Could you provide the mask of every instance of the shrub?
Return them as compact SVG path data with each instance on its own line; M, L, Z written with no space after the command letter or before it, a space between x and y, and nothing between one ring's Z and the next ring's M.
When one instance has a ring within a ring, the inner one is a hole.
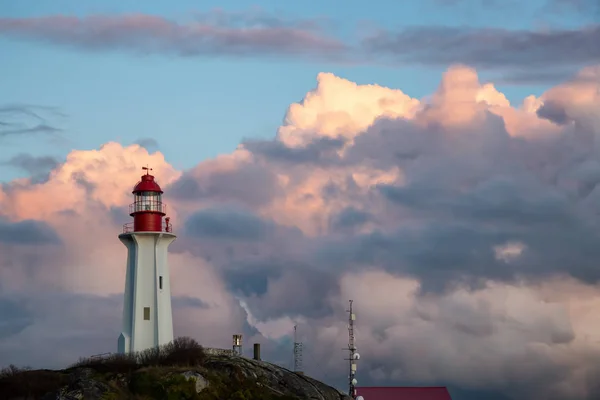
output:
M172 342L164 346L163 351L164 357L162 361L164 365L176 365L181 366L202 365L206 359L206 355L202 346L198 342L191 338L187 337L179 337Z
M28 371L32 369L28 367L20 368L18 367L13 364L8 365L10 366L1 369L0 372L0 379L2 379L15 376L16 375L23 373L24 371Z
M160 346L162 347L149 348L138 353L135 356L139 365L142 366L154 366L161 365L164 357L164 349L163 351L164 346Z
M112 354L106 357L90 358L82 358L69 368L91 368L98 372L129 373L142 367L153 366L198 366L204 363L206 356L203 348L198 342L191 338L187 337L179 337L169 343L159 347L147 349L136 354Z
M98 372L104 373L108 372L119 373L128 373L139 368L135 355L123 354L112 354L106 357L88 358L82 358L69 368L90 368Z

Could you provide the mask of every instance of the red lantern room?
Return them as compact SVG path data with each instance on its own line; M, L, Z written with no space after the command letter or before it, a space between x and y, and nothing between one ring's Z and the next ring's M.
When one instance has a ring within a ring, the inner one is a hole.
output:
M133 219L133 223L124 224L123 233L140 232L171 232L171 225L169 222L170 218L166 217L163 224L163 218L166 214L166 207L162 202L162 190L155 180L154 176L149 173L152 169L147 167L141 168L146 171L146 175L142 175L141 180L137 183L132 192L134 195L134 202L129 205L129 212Z

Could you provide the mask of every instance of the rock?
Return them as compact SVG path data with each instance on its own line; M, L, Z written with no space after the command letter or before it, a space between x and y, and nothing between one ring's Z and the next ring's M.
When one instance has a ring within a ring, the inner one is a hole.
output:
M321 382L304 375L301 375L282 367L263 361L259 361L242 357L221 355L207 357L205 368L215 371L223 371L232 376L240 374L249 379L261 379L266 381L265 386L271 391L280 395L286 395L301 398L320 400L350 400L351 398L338 390Z
M291 399L332 400L351 400L351 398L332 387L309 377L270 363L228 354L208 355L201 366L139 366L126 372L119 366L102 365L96 369L81 367L60 371L50 371L44 370L28 371L5 377L0 379L0 398L20 400L39 398L46 400L94 400L142 398L152 399L177 398L188 398L194 391L210 398L224 398L244 396L249 399L261 399L266 395L273 394Z
M187 380L191 379L195 380L196 388L196 392L199 393L203 390L209 386L209 382L199 373L191 371L187 371L180 374L184 376Z
M108 385L95 379L94 378L94 371L87 368L82 368L74 371L69 377L69 384L61 389L57 395L55 400L100 400L110 389Z

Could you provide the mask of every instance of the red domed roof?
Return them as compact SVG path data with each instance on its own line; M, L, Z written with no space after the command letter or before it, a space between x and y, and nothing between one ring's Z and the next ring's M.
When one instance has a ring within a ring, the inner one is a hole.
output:
M134 188L132 193L141 192L153 192L164 193L158 184L157 184L152 175L146 174L141 177L141 181L137 183Z

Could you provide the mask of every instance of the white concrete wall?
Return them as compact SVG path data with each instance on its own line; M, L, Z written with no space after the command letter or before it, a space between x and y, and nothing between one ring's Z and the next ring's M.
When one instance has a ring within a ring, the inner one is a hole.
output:
M128 250L128 257L124 298L123 323L123 330L118 341L118 349L119 353L135 352L173 341L173 330L170 285L168 261L168 247L175 240L176 236L170 233L162 232L135 232L118 236ZM144 307L150 307L150 320L144 320ZM162 276L162 291L159 287L160 276Z
M157 269L156 287L158 288L156 309L157 313L157 317L161 323L157 325L157 336L159 345L165 344L171 342L174 337L173 331L171 299L170 280L170 271L167 258L169 245L175 240L174 234L169 237L163 235L157 243L155 252ZM162 275L162 290L159 286L159 279Z

